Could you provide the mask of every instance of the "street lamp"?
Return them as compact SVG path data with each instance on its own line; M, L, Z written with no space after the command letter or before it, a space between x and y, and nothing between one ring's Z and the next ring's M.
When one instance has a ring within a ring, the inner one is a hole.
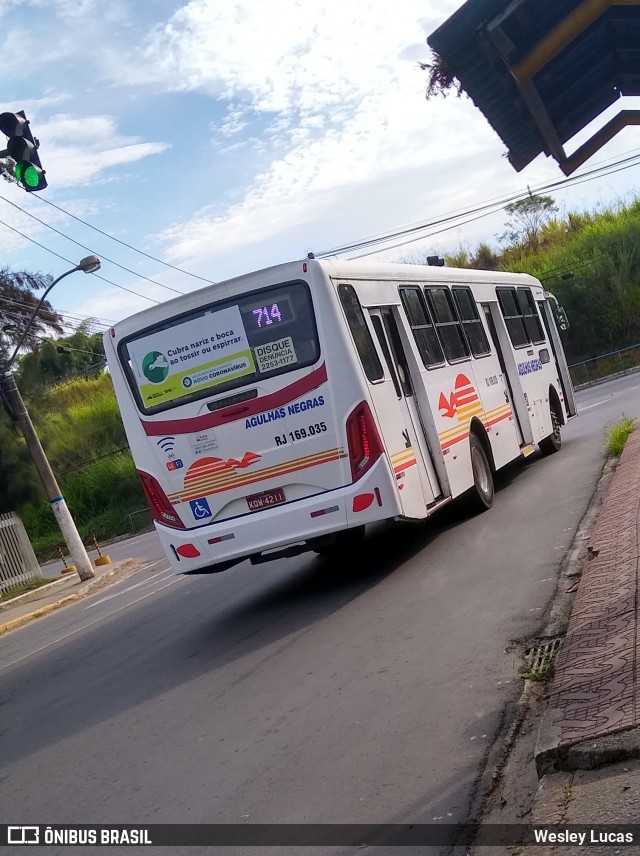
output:
M35 308L12 355L4 366L5 371L10 368L24 342L30 328L38 314L47 296L54 286L67 276L73 273L80 271L87 273L93 273L100 269L101 265L100 259L93 254L82 259L77 266L67 271L52 281L43 294L39 302Z
M59 276L48 286L31 316L10 358L0 363L0 391L10 418L19 425L50 502L53 511L73 562L82 581L92 579L94 575L90 560L40 442L16 383L11 368L42 305L48 294L55 285L66 276L78 271L89 273L97 271L101 265L99 258L93 254L82 259L77 266Z

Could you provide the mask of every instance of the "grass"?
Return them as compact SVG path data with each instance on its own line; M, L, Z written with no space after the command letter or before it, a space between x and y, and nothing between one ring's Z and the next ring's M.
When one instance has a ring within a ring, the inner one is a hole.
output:
M533 681L545 683L552 681L555 675L556 659L561 647L557 647L550 652L544 654L539 665L535 669L533 668L523 671L522 675L523 679Z
M635 427L635 420L629 417L625 417L607 428L605 445L608 456L615 457L621 455L629 436L633 431Z
M523 679L533 681L545 683L550 682L553 680L555 673L555 655L545 657L543 662L539 668L534 670L528 670L522 674Z
M18 596L37 589L46 584L52 582L52 580L43 578L37 578L27 583L23 583L0 595L0 603L8 601Z

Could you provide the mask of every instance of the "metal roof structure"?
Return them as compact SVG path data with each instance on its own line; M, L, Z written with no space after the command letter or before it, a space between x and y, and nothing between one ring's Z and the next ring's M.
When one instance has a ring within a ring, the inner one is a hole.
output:
M640 125L640 111L623 109L574 152L567 156L563 145L621 97L640 95L640 0L469 0L427 38L428 44L440 57L507 146L509 162L519 172L541 153L554 157L565 174L569 175L627 125Z

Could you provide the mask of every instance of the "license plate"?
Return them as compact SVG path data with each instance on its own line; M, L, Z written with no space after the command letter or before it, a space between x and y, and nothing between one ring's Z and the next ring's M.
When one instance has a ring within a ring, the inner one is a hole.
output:
M259 510L285 502L285 495L283 490L279 488L246 497L249 509L252 511Z

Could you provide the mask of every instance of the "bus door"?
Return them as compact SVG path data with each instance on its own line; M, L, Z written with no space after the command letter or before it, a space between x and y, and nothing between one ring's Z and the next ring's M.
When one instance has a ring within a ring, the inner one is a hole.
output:
M381 309L370 309L371 320L394 385L403 423L404 450L390 449L393 467L397 475L405 471L405 476L398 479L399 488L404 491L402 484L406 477L406 470L403 470L403 461L409 460L417 473L423 497L422 510L420 516L404 511L407 517L425 516L425 508L441 498L442 491L431 459L419 409L415 399L413 382L407 358L396 319L391 308L386 307Z
M552 351L558 374L558 378L564 398L565 406L569 417L576 416L577 410L573 388L568 366L555 320L553 316L552 309L549 299L542 301L538 301L538 306Z
M511 405L519 447L533 442L533 436L530 429L528 415L525 419L526 408L523 412L524 402L518 390L515 395L509 372L507 368L504 351L492 312L492 305L499 312L498 304L481 304L484 312L492 342L498 358L501 374L501 380L504 385L504 392L505 402ZM501 324L505 336L507 335L506 330Z

